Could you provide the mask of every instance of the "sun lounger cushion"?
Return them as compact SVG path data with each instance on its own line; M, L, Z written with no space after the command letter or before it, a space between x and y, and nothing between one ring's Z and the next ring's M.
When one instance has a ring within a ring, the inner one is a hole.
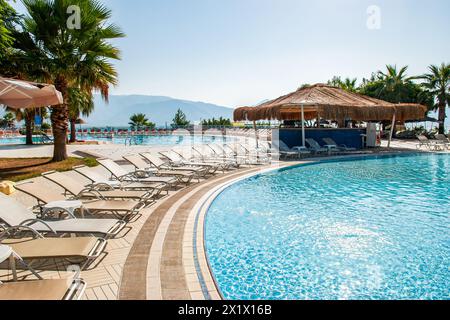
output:
M62 300L66 294L71 284L71 282L66 279L60 279L56 280L25 281L0 284L0 300Z
M1 242L11 247L18 255L24 259L58 258L77 257L87 257L90 252L98 240L94 237L80 237L76 238L57 238L35 239L28 238L24 239L8 239Z

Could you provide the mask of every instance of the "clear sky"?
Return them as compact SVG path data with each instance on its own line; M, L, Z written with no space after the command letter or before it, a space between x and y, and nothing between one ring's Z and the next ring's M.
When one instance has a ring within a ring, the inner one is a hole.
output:
M102 0L113 12L113 22L119 25L128 36L115 42L122 49L122 60L116 64L120 75L120 85L112 90L112 94L135 94L162 95L191 100L209 102L232 107L255 104L263 100L277 97L295 89L304 83L325 82L333 76L365 77L389 64L410 65L409 75L425 73L427 65L450 61L449 20L450 4L449 0L286 0ZM380 29L370 29L367 24L369 17L367 10L372 4L380 8ZM20 11L21 4L15 4Z

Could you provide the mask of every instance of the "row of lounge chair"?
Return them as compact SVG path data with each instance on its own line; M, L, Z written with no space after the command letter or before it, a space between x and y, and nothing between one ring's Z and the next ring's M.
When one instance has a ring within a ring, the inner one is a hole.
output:
M450 150L450 138L442 134L439 134L435 135L436 140L431 140L427 138L427 137L423 135L419 135L418 138L419 142L417 145L417 149L422 149L420 148L425 147L431 151L437 151Z
M348 147L345 145L338 145L333 139L329 138L323 138L324 145L322 146L314 139L310 138L305 140L309 147L305 147L297 146L291 148L286 145L283 141L279 140L279 145L280 155L285 158L301 158L306 156L317 155L325 154L330 155L353 153L357 152L356 148Z
M15 300L24 299L28 300L79 299L83 294L86 284L77 273L72 280L44 280L28 264L37 260L60 259L79 262L81 270L88 268L103 254L107 245L107 240L115 237L126 227L128 222L138 219L141 210L153 204L159 197L168 193L171 188L188 185L194 181L198 182L221 171L234 170L245 164L259 164L248 155L238 155L232 146L210 145L197 147L191 151L197 156L188 157L181 150L164 152L159 155L149 152L136 155L129 155L122 157L135 168L130 171L110 159L98 159L99 164L108 171L109 175L103 175L97 170L83 166L74 167L74 171L90 181L87 185L66 174L52 171L41 175L46 179L41 182L24 183L16 185L16 189L34 198L38 205L30 210L15 200L0 193L0 249L9 249L24 268L29 269L39 280L0 283L0 300L5 299ZM68 210L62 203L73 203L76 211ZM65 192L61 193L55 188L49 188L47 182L57 185ZM105 213L114 216L105 218ZM76 235L79 237L66 237L69 235Z

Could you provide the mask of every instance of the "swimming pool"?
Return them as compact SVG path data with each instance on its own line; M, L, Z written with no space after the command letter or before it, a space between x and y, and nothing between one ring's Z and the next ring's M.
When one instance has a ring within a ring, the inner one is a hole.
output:
M449 269L450 243L450 155L429 155L371 159L359 161L331 162L297 167L265 174L241 181L224 190L215 200L208 211L205 227L205 246L211 269L225 299L446 299L450 298L450 273Z
M134 136L133 144L154 146L159 145L180 145L208 143L223 142L230 142L235 140L235 138L216 136L204 136L198 135L194 136L178 135L157 135L153 136ZM116 137L112 138L100 137L86 135L76 137L79 140L94 141L103 141L115 144L125 145L126 137ZM25 144L25 137L17 137L13 138L0 138L0 145L6 145ZM34 137L33 140L37 143L41 142L40 141L39 137Z

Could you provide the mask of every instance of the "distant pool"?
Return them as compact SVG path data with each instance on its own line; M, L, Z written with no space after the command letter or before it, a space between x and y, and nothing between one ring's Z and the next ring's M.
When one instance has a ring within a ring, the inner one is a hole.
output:
M414 299L450 299L450 155L425 155L325 163L298 167L257 176L237 183L228 188L213 202L206 217L205 238L207 255L213 272L224 298L233 300L250 299Z
M132 144L156 146L159 145L184 145L198 143L205 143L226 142L235 141L235 138L215 136L196 136L174 135L156 135L154 136L135 136L132 141ZM91 136L78 136L77 140L94 141L105 141L114 144L119 144L124 145L126 141L126 137L117 137L111 138ZM25 137L18 137L14 138L0 138L0 145L6 145L25 144ZM37 143L41 141L39 137L34 137L33 141Z

